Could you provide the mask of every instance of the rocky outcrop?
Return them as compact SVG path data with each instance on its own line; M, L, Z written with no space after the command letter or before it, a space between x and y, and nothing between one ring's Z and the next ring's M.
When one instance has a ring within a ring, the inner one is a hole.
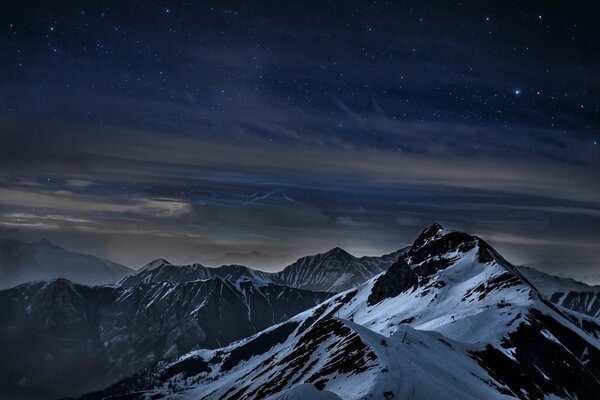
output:
M374 283L372 291L368 298L368 305L373 305L387 298L394 297L405 291L410 290L415 288L418 282L419 278L416 272L411 269L405 261L402 258L395 263L379 278Z

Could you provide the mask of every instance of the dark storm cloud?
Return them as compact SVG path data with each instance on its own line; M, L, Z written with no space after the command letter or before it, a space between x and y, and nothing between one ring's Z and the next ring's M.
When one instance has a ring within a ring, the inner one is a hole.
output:
M422 227L434 221L486 236L515 260L547 260L596 262L600 235L600 156L598 143L600 85L597 4L583 2L571 7L545 3L395 4L340 3L235 5L131 2L58 4L27 8L17 2L3 2L1 44L5 55L0 66L0 228L10 236L36 239L44 235L69 247L105 255L136 266L157 256L185 262L234 249L295 256L340 245L360 253L379 253L406 245Z

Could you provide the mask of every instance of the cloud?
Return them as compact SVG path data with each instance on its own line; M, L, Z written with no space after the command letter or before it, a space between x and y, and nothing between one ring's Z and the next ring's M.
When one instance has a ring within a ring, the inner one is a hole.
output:
M68 186L80 188L85 188L89 187L94 186L94 182L88 181L90 180L76 179L67 179L64 183Z
M127 213L158 217L169 217L185 215L191 211L191 204L183 200L168 198L142 198L138 197L124 198L120 202L112 201L105 196L97 196L74 194L67 191L54 191L42 190L36 191L17 188L0 188L0 205L7 207L14 207L59 210L68 213L103 212L114 213Z

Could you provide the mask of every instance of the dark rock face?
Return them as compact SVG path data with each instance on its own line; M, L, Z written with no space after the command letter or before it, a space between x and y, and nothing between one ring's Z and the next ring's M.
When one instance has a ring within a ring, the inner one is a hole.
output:
M60 393L65 384L72 385L72 381L82 384L80 388L85 389L107 383L101 378L110 367L110 362L97 332L98 314L95 308L80 288L65 280L59 280L50 285L41 284L20 286L16 288L0 292L0 353L2 357L0 364L0 398L51 398Z
M483 264L491 262L495 260L505 265L510 266L510 264L499 255L494 249L481 239L463 232L455 231L444 232L443 228L439 224L435 224L424 230L415 241L406 256L408 262L419 276L426 277L446 268L454 263L459 257L459 253L464 253L476 247L478 248L478 261ZM456 254L449 258L448 254Z
M405 291L413 289L417 286L419 278L416 272L411 269L405 261L403 259L399 260L389 268L387 272L377 279L374 284L371 293L368 298L367 305L373 305L387 298L394 297Z
M478 238L462 232L450 232L439 237L440 229L436 228L440 226L436 224L423 232L416 240L408 253L408 257L412 265L420 264L433 258L447 253L451 251L461 252L465 252L473 248L477 245Z
M600 383L597 378L600 374L600 351L569 329L536 309L532 309L527 318L528 322L520 325L516 331L508 334L501 346L512 349L513 357L508 357L506 353L490 345L483 352L472 352L473 356L490 375L510 388L505 394L515 395L519 398L545 399L550 393L562 398L594 399L600 391Z
M21 285L15 288L0 292L0 354L4 355L0 363L0 398L48 398L78 394L105 386L163 359L168 359L198 348L216 348L251 335L319 303L329 297L328 293L313 292L273 285L258 286L250 281L234 283L217 278L207 280L173 284L166 282L130 287L90 287L73 284L66 280Z
M582 292L570 291L568 292L557 292L552 295L549 300L571 310L594 317L600 316L600 293L596 292Z
M591 286L573 279L554 276L529 267L518 267L519 272L534 286L535 286L546 299L553 303L566 309L580 313L596 319L600 318L600 286Z
M236 366L239 362L247 360L256 355L262 354L269 350L276 344L284 342L294 330L298 327L299 323L294 321L285 323L273 329L263 333L257 336L253 339L236 348L230 352L224 361L221 368L222 371L227 371Z

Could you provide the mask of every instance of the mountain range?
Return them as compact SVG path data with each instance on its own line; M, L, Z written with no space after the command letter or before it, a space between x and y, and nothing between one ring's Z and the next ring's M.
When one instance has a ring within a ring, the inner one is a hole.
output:
M92 287L61 279L20 285L0 293L0 398L36 399L75 396L119 382L83 398L124 398L265 399L464 398L590 398L600 387L598 288L511 264L480 238L461 232L446 230L436 224L423 231L411 246L380 257L356 257L339 248L302 258L277 273L261 272L238 264L211 268L198 264L178 266L160 258L112 284Z
M302 398L302 392L312 393L311 398L324 399L410 398L419 399L458 398L464 399L541 398L593 399L600 390L600 353L598 336L600 329L596 319L558 306L548 301L528 279L480 238L434 225L424 231L415 241L408 252L387 270L355 288L347 290L296 316L243 340L221 348L196 350L172 362L162 362L100 392L87 395L86 399L106 398L249 399L280 398Z
M168 281L174 283L180 283L189 281L214 277L235 281L248 280L292 287L300 289L334 293L342 291L353 287L384 271L402 255L407 252L408 248L403 249L377 257L372 256L356 257L342 249L337 247L324 253L303 257L286 267L281 272L271 273L256 270L240 265L224 265L220 267L207 267L199 263L187 265L174 265L163 259L154 260L142 268L136 273L124 278L119 284L126 286L136 285L141 282L146 283Z
M178 283L163 282L125 286L101 286L91 287L75 284L63 279L25 284L0 292L0 352L3 356L0 365L0 398L48 398L78 394L101 387L132 374L160 360L175 357L198 348L216 348L246 337L292 316L325 300L330 294L250 281L235 282L214 278Z

